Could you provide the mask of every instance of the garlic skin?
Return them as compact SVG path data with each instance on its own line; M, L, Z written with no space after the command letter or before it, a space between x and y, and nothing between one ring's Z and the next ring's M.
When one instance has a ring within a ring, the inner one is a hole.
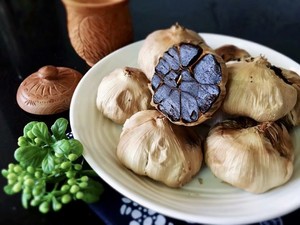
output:
M138 57L138 64L142 71L145 73L149 80L151 80L153 75L155 71L155 67L158 63L159 59L163 54L166 51L175 44L178 44L182 42L198 45L199 44L204 43L204 41L200 35L194 31L186 28L176 23L169 28L157 30L149 34L146 38L139 52Z
M291 83L293 87L297 90L297 101L293 109L287 114L286 119L289 125L296 126L300 125L300 76L296 72L282 68L277 68L280 70L281 70L283 76L287 81Z
M227 93L222 106L222 110L226 113L233 115L249 117L259 122L270 121L275 121L283 117L294 108L297 100L297 91L291 84L287 83L281 78L281 74L276 74L275 71L277 72L276 67L272 66L262 55L254 58L247 58L246 60L239 62L227 64L228 74L228 80L226 85Z
M290 179L293 173L293 167L294 153L292 140L287 130L284 125L274 122L268 122L257 124L256 122L247 120L245 121L228 120L220 123L211 129L205 142L204 147L204 152L205 162L215 176L231 185L252 193L263 193L271 189L284 184Z
M144 73L140 69L131 67L126 67L122 68L118 68L114 69L111 73L104 77L98 87L96 101L96 105L98 110L103 113L103 115L107 117L116 123L123 124L130 116L139 111L149 109L151 108L150 102L151 102L152 95L148 87L149 82Z
M154 180L161 182L170 187L178 188L189 182L200 169L203 161L203 156L201 144L202 140L200 136L194 129L182 126L177 126L173 124L164 116L156 110L146 110L137 112L124 123L117 149L117 157L123 165L137 174L147 176Z
M234 61L238 61L251 56L245 49L243 49L231 44L225 44L227 45L223 45L215 49L214 49L217 54L222 57L222 58L225 62Z

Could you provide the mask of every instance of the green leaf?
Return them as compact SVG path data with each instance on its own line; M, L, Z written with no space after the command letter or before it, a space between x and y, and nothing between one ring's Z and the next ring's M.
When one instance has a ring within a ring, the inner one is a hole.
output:
M57 141L58 140L64 139L68 138L66 136L66 132L68 125L68 120L64 118L61 118L57 119L51 127L51 130L53 134Z
M102 184L92 179L89 179L88 182L88 187L83 190L84 194L83 198L81 199L87 203L92 203L97 202L100 198L100 197L104 190L104 188Z
M19 162L26 166L28 166L30 165L34 167L39 167L41 164L47 152L46 150L40 147L36 146L23 146L18 148L17 148L14 154L15 159Z
M27 134L28 131L32 130L33 126L37 123L39 123L37 121L34 121L30 122L26 125L25 126L23 129L23 136L29 138Z
M83 146L78 140L74 139L69 139L68 142L69 140L71 152L77 154L75 155L81 156L83 152Z
M62 140L60 140L51 145L51 146L56 153L61 154L68 154L70 151L70 146L71 148L69 141L64 139Z
M49 131L47 125L43 122L39 122L35 124L34 125L32 128L32 133L37 137L44 141L46 143L48 143L50 139L50 136Z
M49 174L55 169L55 167L54 156L52 154L48 153L44 158L42 162L42 169L44 173Z

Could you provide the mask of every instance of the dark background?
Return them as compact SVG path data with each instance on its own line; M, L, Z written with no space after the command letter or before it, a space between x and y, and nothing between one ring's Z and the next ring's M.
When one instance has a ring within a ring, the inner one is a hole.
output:
M13 162L13 153L17 146L17 138L22 135L24 125L33 120L41 120L51 124L60 116L68 117L68 112L52 116L37 116L26 113L18 107L15 97L17 89L22 80L43 66L50 65L69 67L75 69L84 74L89 68L83 60L79 58L71 46L68 38L64 8L60 0L0 0L0 127L0 169L7 168L8 163ZM300 34L300 1L296 0L255 0L251 1L229 0L191 0L187 1L155 0L130 0L130 7L134 31L134 42L143 39L151 32L157 29L168 28L176 22L190 29L201 32L224 34L246 39L259 43L274 49L288 56L294 60L300 62L299 46ZM60 212L42 215L34 208L26 210L21 207L20 195L8 196L3 193L2 189L6 181L1 175L0 180L0 224L59 224L68 224L81 218L87 224L103 224L87 205L81 202L75 202L66 206ZM295 212L284 218L286 224L297 217Z

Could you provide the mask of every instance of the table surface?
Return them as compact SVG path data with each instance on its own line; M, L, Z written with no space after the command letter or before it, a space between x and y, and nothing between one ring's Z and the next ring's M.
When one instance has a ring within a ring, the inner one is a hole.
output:
M64 66L75 69L84 74L91 68L76 54L69 41L65 20L65 13L61 0L45 1L0 0L0 100L1 104L0 113L0 169L7 168L7 164L14 161L13 154L17 146L17 138L22 135L23 126L33 120L43 121L51 125L57 118L62 117L68 118L68 111L50 116L38 116L24 112L18 105L16 101L16 92L20 83L29 75L46 65ZM151 32L157 29L166 28L177 22L184 26L199 32L213 33L229 35L253 41L274 49L288 56L295 61L300 62L299 46L300 32L300 2L295 0L274 0L271 5L266 1L251 1L223 0L185 1L157 0L153 1L137 0L130 0L130 7L134 31L134 42L143 39ZM67 205L59 212L44 214L39 213L36 208L24 209L21 204L21 199L19 195L9 196L3 193L2 188L7 182L1 175L0 180L0 224L8 224L12 225L19 224L25 225L34 224L46 225L51 224L69 224L77 221L79 217L86 224L105 224L87 204L79 201ZM288 224L300 214L299 210L283 217L284 224Z

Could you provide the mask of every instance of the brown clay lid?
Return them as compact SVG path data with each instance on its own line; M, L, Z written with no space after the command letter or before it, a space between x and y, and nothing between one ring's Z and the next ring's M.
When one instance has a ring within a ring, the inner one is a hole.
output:
M73 93L77 85L82 77L82 74L75 70L70 68L62 67L57 67L48 65L41 68L36 72L28 76L20 85L18 89L16 97L18 103L21 108L27 112L34 114L43 115L47 115L59 113L69 109L70 104Z

